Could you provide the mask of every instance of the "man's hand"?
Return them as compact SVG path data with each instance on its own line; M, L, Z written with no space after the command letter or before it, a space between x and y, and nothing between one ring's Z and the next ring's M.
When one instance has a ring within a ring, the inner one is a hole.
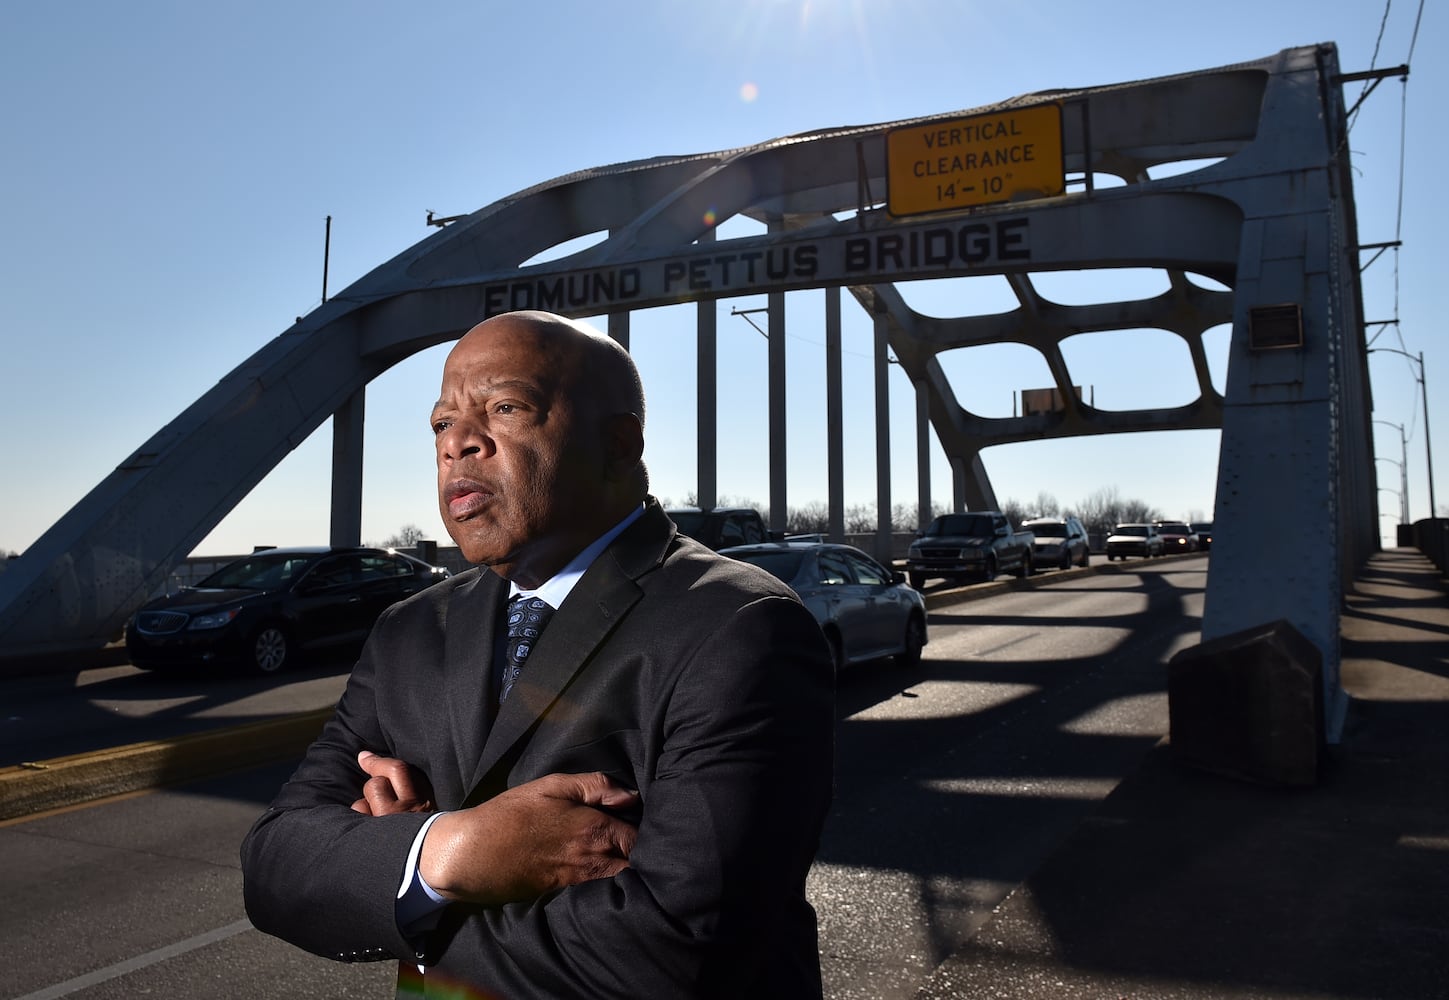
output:
M380 816L405 812L432 813L434 809L433 793L429 781L423 773L400 759L382 756L369 751L361 751L358 756L359 767L370 776L363 786L363 796L350 806L353 811L373 816Z
M637 834L636 826L604 810L632 810L638 807L638 792L623 788L601 773L548 775L508 790L474 808L444 814L434 822L424 840L418 869L430 887L451 900L493 905L534 899L568 885L613 876L625 868Z

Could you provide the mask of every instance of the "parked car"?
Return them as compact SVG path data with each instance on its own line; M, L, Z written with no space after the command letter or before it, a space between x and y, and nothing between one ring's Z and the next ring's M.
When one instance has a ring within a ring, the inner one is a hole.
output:
M901 574L888 569L861 550L842 544L788 540L722 549L722 554L759 566L791 586L817 620L831 646L837 671L848 665L891 656L898 665L915 666L927 641L925 602L919 591L907 586Z
M1054 567L1065 570L1073 565L1085 567L1089 564L1089 544L1086 529L1078 518L1068 515L1061 518L1036 518L1024 522L1021 528L1033 533L1033 565L1037 568Z
M1192 522L1191 527L1198 537L1200 550L1206 551L1211 549L1213 522Z
M1125 560L1129 556L1148 558L1162 555L1162 539L1155 525L1147 523L1125 523L1115 526L1108 538L1106 545L1107 556L1110 561L1120 558Z
M363 643L379 615L390 605L452 574L449 570L391 550L356 547L299 547L263 549L226 565L192 587L149 601L128 622L124 636L131 664L147 670L206 670L220 666L239 667L270 675L292 664L300 651Z
M1198 537L1189 524L1182 522L1165 522L1157 522L1158 531L1162 538L1163 554L1176 554L1197 552L1199 548L1199 542Z
M948 514L937 517L911 543L908 550L907 567L911 585L919 590L929 578L994 580L998 572L1014 572L1024 580L1032 571L1034 535L1029 530L1014 530L1005 514L998 511L978 511Z
M670 508L666 513L681 532L716 550L731 546L760 543L770 540L771 536L759 512L751 508L731 508L717 507L709 510L694 508Z

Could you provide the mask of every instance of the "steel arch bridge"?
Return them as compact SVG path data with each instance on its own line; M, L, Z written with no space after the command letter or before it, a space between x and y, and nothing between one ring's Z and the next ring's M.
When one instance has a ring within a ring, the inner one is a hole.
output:
M1042 438L1164 429L1221 428L1214 553L1203 628L1204 640L1281 617L1293 623L1323 651L1329 693L1337 695L1338 608L1345 581L1377 545L1367 374L1345 112L1336 47L1328 44L1284 50L1258 61L1150 80L1025 95L994 106L877 125L823 130L715 153L647 159L582 171L537 185L463 216L371 272L268 343L129 456L0 576L0 664L49 651L98 647L117 636L128 616L282 458L328 418L334 420L332 542L360 538L363 398L369 381L419 350L450 341L486 316L522 307L608 318L609 332L627 346L631 311L697 301L700 358L715 357L715 299L765 294L769 310L770 508L778 520L785 513L784 295L798 289L826 288L829 503L837 532L843 512L839 342L842 290L871 316L875 333L879 510L889 511L886 352L893 352L915 387L921 508L930 509L927 441L934 434L952 465L955 507L994 506L995 497L979 455L988 446ZM917 214L892 213L889 136L1047 105L1059 106L1065 187L1059 194ZM1185 407L1103 411L1078 398L1060 344L1078 333L1145 327L1169 330L1186 342L1201 392ZM955 348L1007 341L1039 350L1056 384L1060 407L1007 419L982 417L956 396L937 356ZM1032 285L1033 272L1123 267L1164 268L1170 288L1152 299L1072 306L1049 302ZM935 319L910 309L896 285L907 280L1004 274L1019 304L1008 313ZM699 374L699 499L715 499L715 375L707 362ZM1204 331L1227 322L1232 328L1225 394L1214 390L1201 340ZM721 239L718 225L739 215L764 223L765 234ZM596 244L545 264L523 262L590 234L605 234ZM1198 168L1158 178L1154 168L1185 161Z

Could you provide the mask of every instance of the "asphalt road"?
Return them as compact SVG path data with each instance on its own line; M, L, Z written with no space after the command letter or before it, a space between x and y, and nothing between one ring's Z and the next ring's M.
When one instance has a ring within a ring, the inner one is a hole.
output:
M149 673L125 664L84 670L77 674L49 674L0 681L0 767L265 720L333 706L345 686L352 660L335 658L309 664L275 678L236 675L191 677Z
M809 887L820 916L822 960L828 998L884 1000L913 997L939 964L962 944L1012 888L1024 880L1167 731L1166 662L1174 651L1197 641L1207 564L1205 557L1130 564L1130 571L1065 577L1053 585L1002 594L934 611L923 663L907 672L886 663L853 669L839 687L837 795ZM0 980L0 998L223 997L391 997L392 965L342 966L304 954L250 929L242 910L237 849L240 838L292 765L287 764L0 824L0 849L7 862L0 877L0 960L11 973ZM201 711L222 712L275 692L226 696L211 691ZM336 677L299 677L290 698L316 698ZM91 721L120 711L87 698ZM188 713L178 692L170 720Z

